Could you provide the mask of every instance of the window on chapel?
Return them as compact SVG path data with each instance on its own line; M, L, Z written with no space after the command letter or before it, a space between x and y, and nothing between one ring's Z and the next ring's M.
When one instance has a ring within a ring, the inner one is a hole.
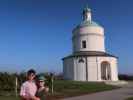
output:
M84 41L86 40L82 41L82 48L86 48L86 41Z

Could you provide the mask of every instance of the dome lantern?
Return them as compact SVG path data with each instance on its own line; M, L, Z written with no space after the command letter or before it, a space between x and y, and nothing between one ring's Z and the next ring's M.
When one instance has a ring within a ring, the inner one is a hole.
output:
M87 7L86 6L83 10L83 21L90 21L91 23L91 9Z

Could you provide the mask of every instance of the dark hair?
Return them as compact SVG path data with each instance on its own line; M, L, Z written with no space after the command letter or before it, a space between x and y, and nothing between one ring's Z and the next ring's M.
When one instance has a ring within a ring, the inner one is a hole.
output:
M34 74L36 74L36 71L34 69L30 69L29 71L28 69L27 75L29 75L33 73Z

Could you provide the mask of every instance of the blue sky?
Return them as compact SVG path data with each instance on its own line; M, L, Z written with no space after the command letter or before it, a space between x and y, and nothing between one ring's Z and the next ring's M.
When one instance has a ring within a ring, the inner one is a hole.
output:
M38 72L41 71L49 71L62 72L62 62L61 58L68 55L72 52L72 48L71 39L72 34L71 32L74 27L81 22L82 9L87 5L92 9L93 20L97 22L105 28L106 43L106 50L112 54L114 54L119 57L119 73L127 73L132 74L133 66L133 52L132 54L133 48L132 44L133 42L133 5L132 7L133 1L131 0L0 0L0 71L14 71L12 72L20 71L25 71L31 68L35 68Z

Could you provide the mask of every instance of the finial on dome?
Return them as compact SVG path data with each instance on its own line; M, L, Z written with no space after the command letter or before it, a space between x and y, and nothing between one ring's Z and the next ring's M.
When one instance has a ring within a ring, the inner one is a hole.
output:
M86 21L91 21L91 10L88 6L87 4L86 6L83 10L83 20Z

